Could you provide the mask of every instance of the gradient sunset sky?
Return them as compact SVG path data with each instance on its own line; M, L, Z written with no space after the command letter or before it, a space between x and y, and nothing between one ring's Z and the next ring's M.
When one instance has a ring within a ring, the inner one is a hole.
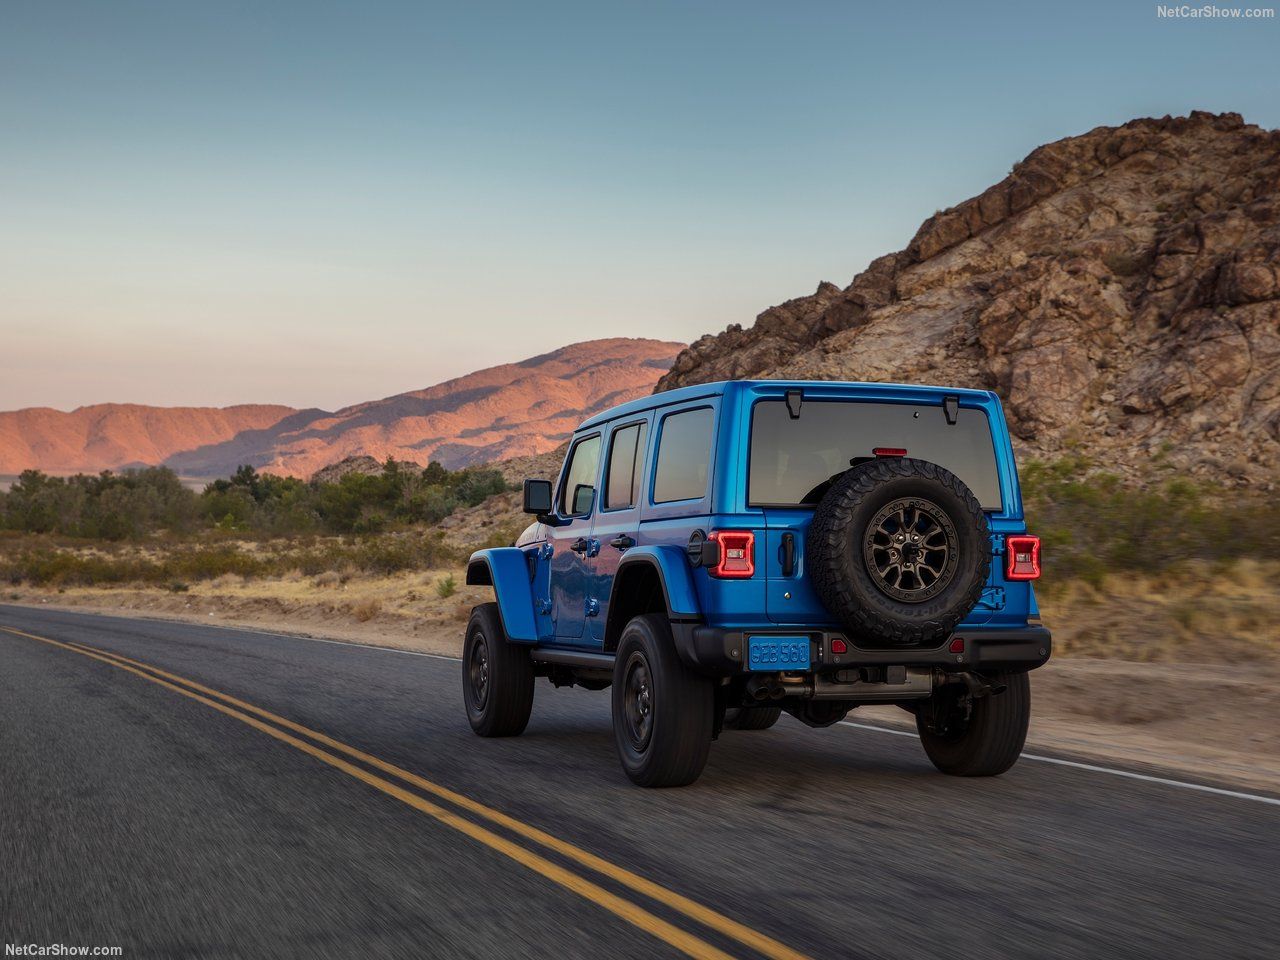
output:
M620 335L692 340L830 280L844 285L875 256L903 247L923 218L983 190L1038 144L1142 115L1231 110L1264 127L1280 127L1280 21L1159 20L1155 3L556 3L86 2L0 0L0 409L126 401L172 405L274 402L331 408L395 393L583 339Z

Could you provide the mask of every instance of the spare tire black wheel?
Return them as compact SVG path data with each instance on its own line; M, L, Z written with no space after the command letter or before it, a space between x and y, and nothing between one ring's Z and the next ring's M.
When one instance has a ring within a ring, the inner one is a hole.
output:
M926 647L943 643L978 602L990 574L991 552L987 517L969 488L951 472L925 460L902 458L880 458L857 465L839 477L818 504L806 537L807 571L822 602L858 644L894 647Z

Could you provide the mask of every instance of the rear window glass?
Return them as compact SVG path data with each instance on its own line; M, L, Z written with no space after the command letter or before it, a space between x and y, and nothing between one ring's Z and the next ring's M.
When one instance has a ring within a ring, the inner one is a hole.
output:
M851 401L803 400L798 420L791 418L784 400L759 400L753 408L748 491L750 505L810 505L818 503L832 479L850 468L853 459L873 457L874 447L906 448L908 456L944 466L968 485L985 510L998 511L1002 508L998 472L988 419L982 410L960 408L955 426L947 423L941 406Z
M664 418L659 439L653 494L654 503L699 499L706 495L713 438L714 411L709 407L670 414Z

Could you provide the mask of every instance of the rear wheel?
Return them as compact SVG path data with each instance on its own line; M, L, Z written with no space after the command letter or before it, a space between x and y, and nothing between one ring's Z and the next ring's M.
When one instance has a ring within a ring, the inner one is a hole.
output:
M463 692L468 719L474 731L484 737L516 736L525 730L531 712L534 682L533 667L527 649L511 643L506 637L496 602L474 607L467 629L463 658Z
M706 766L713 724L714 690L710 681L690 671L678 658L668 622L661 615L649 614L634 618L625 626L617 648L612 689L612 712L616 746L624 771L635 784L647 787L683 786L695 781Z
M782 711L780 707L744 707L742 708L731 708L726 711L724 723L724 728L748 731L757 731L771 728L779 719Z
M1019 757L1025 742L1030 716L1030 687L1027 672L984 674L984 678L994 689L1005 688L1000 692L974 698L963 684L950 684L939 688L930 700L919 705L917 712L917 726L925 751L937 769L944 773L961 776L994 776L1007 771Z

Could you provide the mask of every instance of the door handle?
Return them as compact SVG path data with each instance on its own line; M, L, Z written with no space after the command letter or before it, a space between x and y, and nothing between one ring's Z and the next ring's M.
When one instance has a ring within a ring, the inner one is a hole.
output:
M787 577L793 576L795 570L796 552L795 538L792 532L784 532L781 538L781 554L782 576Z
M582 537L578 537L570 546L571 550L576 553L584 553L588 547L588 541Z
M621 550L625 550L635 545L636 541L630 536L624 534L616 537L610 541L610 545L615 548Z

